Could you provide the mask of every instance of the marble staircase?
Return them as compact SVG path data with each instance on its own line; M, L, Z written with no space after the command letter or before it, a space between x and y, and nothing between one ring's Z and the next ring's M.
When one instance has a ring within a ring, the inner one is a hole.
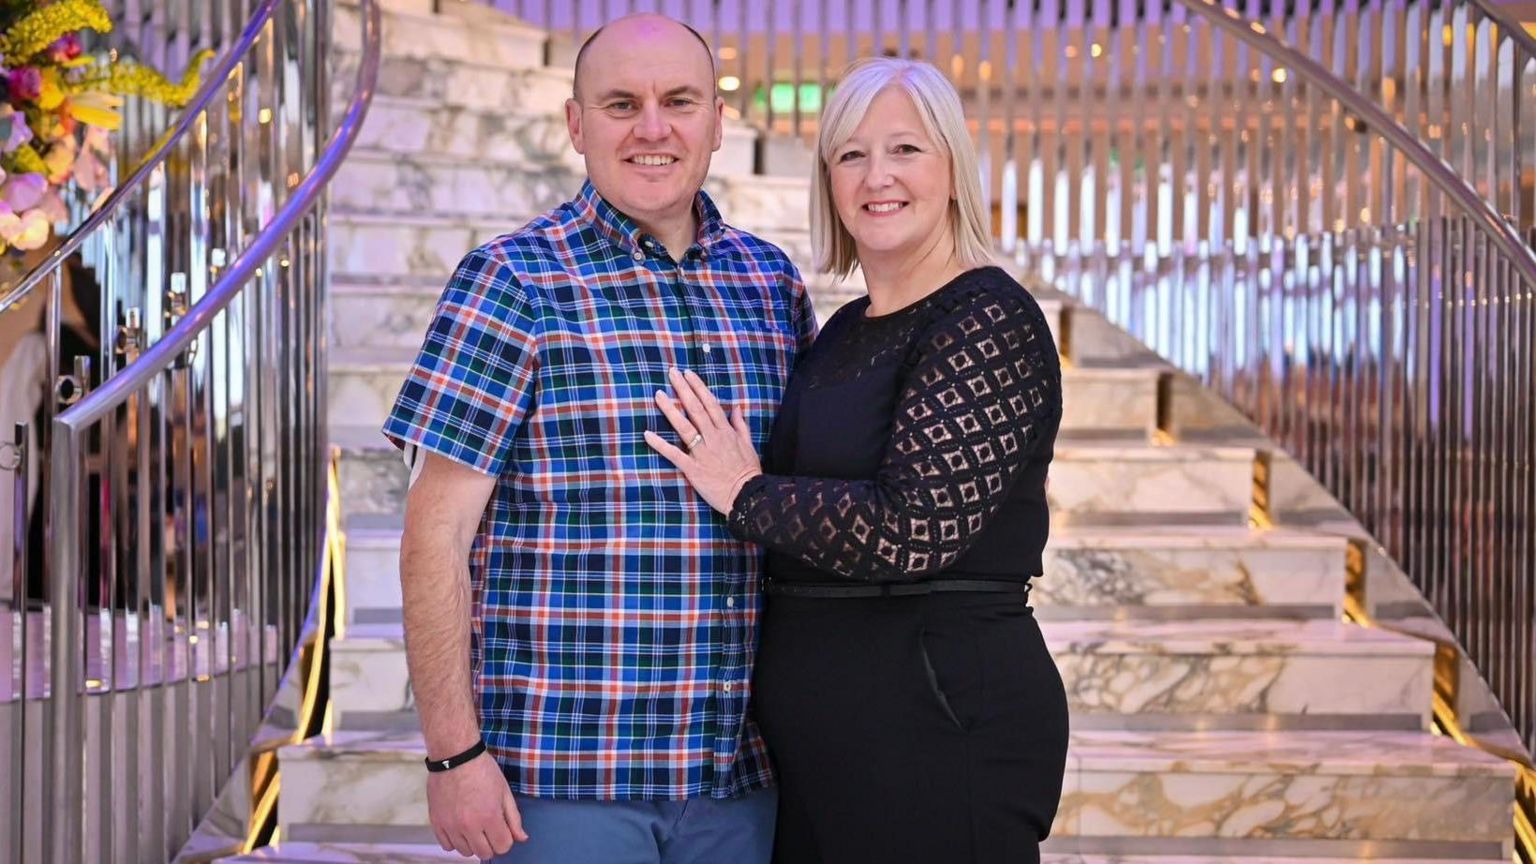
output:
M1255 476L1269 445L1255 435L1181 437L1163 421L1178 412L1199 414L1207 396L1065 297L1041 291L1042 302L1067 356L1066 415L1049 488L1056 529L1033 600L1070 695L1074 726L1064 797L1046 861L1052 864L1317 864L1366 858L1388 863L1510 860L1513 771L1505 763L1430 732L1433 643L1343 620L1348 536L1303 525L1273 527L1255 516ZM403 652L397 560L406 474L398 455L376 431L420 338L444 279L463 252L570 196L582 176L558 114L570 82L569 69L544 65L545 34L463 3L435 15L422 0L390 0L384 33L386 58L379 97L357 150L332 189L330 423L340 453L347 539L346 632L332 644L330 733L281 751L280 843L244 861L463 861L436 848L426 824L422 755ZM752 175L755 131L733 124L708 183L728 221L778 243L807 267L806 179ZM812 280L819 308L829 313L860 288ZM335 33L344 53L356 28L343 4Z

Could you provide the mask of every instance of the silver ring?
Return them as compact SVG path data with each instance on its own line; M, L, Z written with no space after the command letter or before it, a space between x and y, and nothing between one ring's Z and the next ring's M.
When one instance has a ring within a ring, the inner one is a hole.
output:
M686 449L690 452L694 450L704 439L703 433L697 433L686 446Z

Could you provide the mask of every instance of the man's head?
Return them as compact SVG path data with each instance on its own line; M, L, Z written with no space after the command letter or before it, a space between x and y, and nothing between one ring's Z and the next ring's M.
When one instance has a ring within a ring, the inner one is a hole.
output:
M585 157L587 172L599 194L619 209L642 223L657 226L687 215L708 171L711 155L722 143L724 102L716 95L713 57L697 31L662 15L640 14L616 20L593 34L578 54L573 97L565 103L568 127L575 149Z

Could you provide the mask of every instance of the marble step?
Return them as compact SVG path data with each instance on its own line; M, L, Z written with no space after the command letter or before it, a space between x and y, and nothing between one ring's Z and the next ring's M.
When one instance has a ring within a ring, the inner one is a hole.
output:
M1369 629L1333 621L1214 621L1165 622L1045 622L1043 629L1067 690L1074 728L1211 729L1280 728L1427 729L1431 693L1433 643L1383 630ZM336 729L349 730L417 729L400 624L353 624L333 644L329 697Z
M431 844L344 842L322 843L284 842L277 845L258 849L248 854L220 859L235 864L401 864L438 862L461 864L466 860L455 852L446 852ZM1042 852L1040 864L1344 864L1358 860L1354 858L1306 858L1262 856L1137 855L1060 852ZM1449 864L1445 859L1371 858L1372 864ZM1473 864L1500 864L1501 859L1487 859Z
M1248 525L1252 508L1255 449L1248 446L1135 446L1113 441L1103 443L1071 441L1058 443L1050 470L1047 494L1055 526L1130 526L1195 524L1239 527Z
M1107 446L1058 446L1052 466L1048 497L1057 527L1102 526L1189 525L1246 526L1251 509L1253 448L1237 447L1143 447L1118 443ZM340 453L341 498L344 515L402 513L408 474L399 453L373 425L357 426L350 422L330 428L330 442ZM359 383L357 399L373 399ZM334 388L331 405L336 405L337 392Z
M385 57L418 60L439 59L506 68L542 66L547 35L544 30L525 25L510 16L487 10L473 16L411 11L408 7L396 7L383 10L381 54ZM332 22L332 50L358 55L363 49L360 9L357 5L336 4Z
M333 277L341 281L376 281L414 276L445 280L466 253L485 242L516 230L547 208L508 212L504 218L410 214L375 214L341 210L331 213L329 245ZM809 230L805 228L757 226L738 216L730 223L780 247L803 272L809 271L812 260ZM558 194L542 189L540 194L554 194L551 207L579 192L579 179L572 187L560 189Z
M580 174L585 172L584 158L572 148L560 100L543 94L511 108L482 110L442 104L433 100L402 97L376 97L347 164L408 158L423 166L458 164L529 170L563 170ZM711 175L753 176L758 132L749 125L727 119L721 148L711 154ZM333 182L332 188L348 184L344 178ZM451 176L446 182L462 182Z
M419 348L444 286L444 279L426 276L415 276L369 281L332 281L330 293L331 311L329 326L331 347L335 350L364 349L415 351ZM823 321L844 304L863 295L863 289L812 275L806 282L819 318ZM1053 327L1063 311L1056 304L1041 304Z
M331 185L331 204L343 212L418 217L435 215L461 219L485 219L499 223L511 217L545 212L577 194L586 175L581 164L562 164L558 159L569 147L568 143L548 153L534 153L517 163L488 161L473 157L427 153L399 153L375 150L354 150ZM755 232L782 230L802 233L808 223L808 182L800 179L751 176L751 131L747 130L744 136L733 133L713 159L705 187L728 223Z
M1414 732L1081 732L1072 733L1061 808L1053 830L1053 844L1131 844L1143 841L1177 841L1183 854L1232 854L1222 847L1241 840L1246 854L1285 854L1283 846L1306 845L1305 857L1419 856L1413 850L1434 849L1432 856L1452 860L1491 859L1508 854L1515 771L1506 762L1438 736ZM423 746L418 733L342 732L283 748L279 753L284 791L279 804L280 835L289 842L356 841L431 843L424 798Z
M1070 368L1063 371L1064 405L1062 432L1147 440L1156 428L1157 369L1127 370ZM416 356L415 349L365 349L334 350L329 365L328 417L331 424L382 425ZM657 387L666 387L665 381L658 379Z
M1053 532L1044 555L1044 575L1034 581L1030 600L1042 620L1114 618L1274 617L1339 619L1342 610L1347 542L1341 537L1303 531L1254 529L1234 526L1203 526L1199 527L1069 528Z
M1434 643L1387 631L1333 621L1187 620L1183 621L1045 621L1041 626L1067 689L1074 728L1211 729L1428 729L1433 677Z
M1084 529L1055 531L1044 555L1044 576L1034 580L1030 601L1041 621L1246 619L1339 620L1344 593L1346 541L1336 536L1282 530L1202 527L1190 529ZM399 548L402 521L399 513L354 514L346 524L347 621L362 623L390 623L400 621Z

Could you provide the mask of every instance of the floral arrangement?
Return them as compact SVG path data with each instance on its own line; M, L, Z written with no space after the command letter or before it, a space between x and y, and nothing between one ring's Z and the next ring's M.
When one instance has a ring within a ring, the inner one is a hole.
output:
M45 246L53 236L55 224L69 218L64 196L72 189L90 195L105 193L110 175L111 133L120 127L123 96L136 95L175 107L182 107L196 94L199 67L212 52L203 52L194 58L181 82L171 82L159 72L114 56L99 57L86 53L81 33L88 30L106 34L113 25L100 0L0 0L0 252L15 255Z

